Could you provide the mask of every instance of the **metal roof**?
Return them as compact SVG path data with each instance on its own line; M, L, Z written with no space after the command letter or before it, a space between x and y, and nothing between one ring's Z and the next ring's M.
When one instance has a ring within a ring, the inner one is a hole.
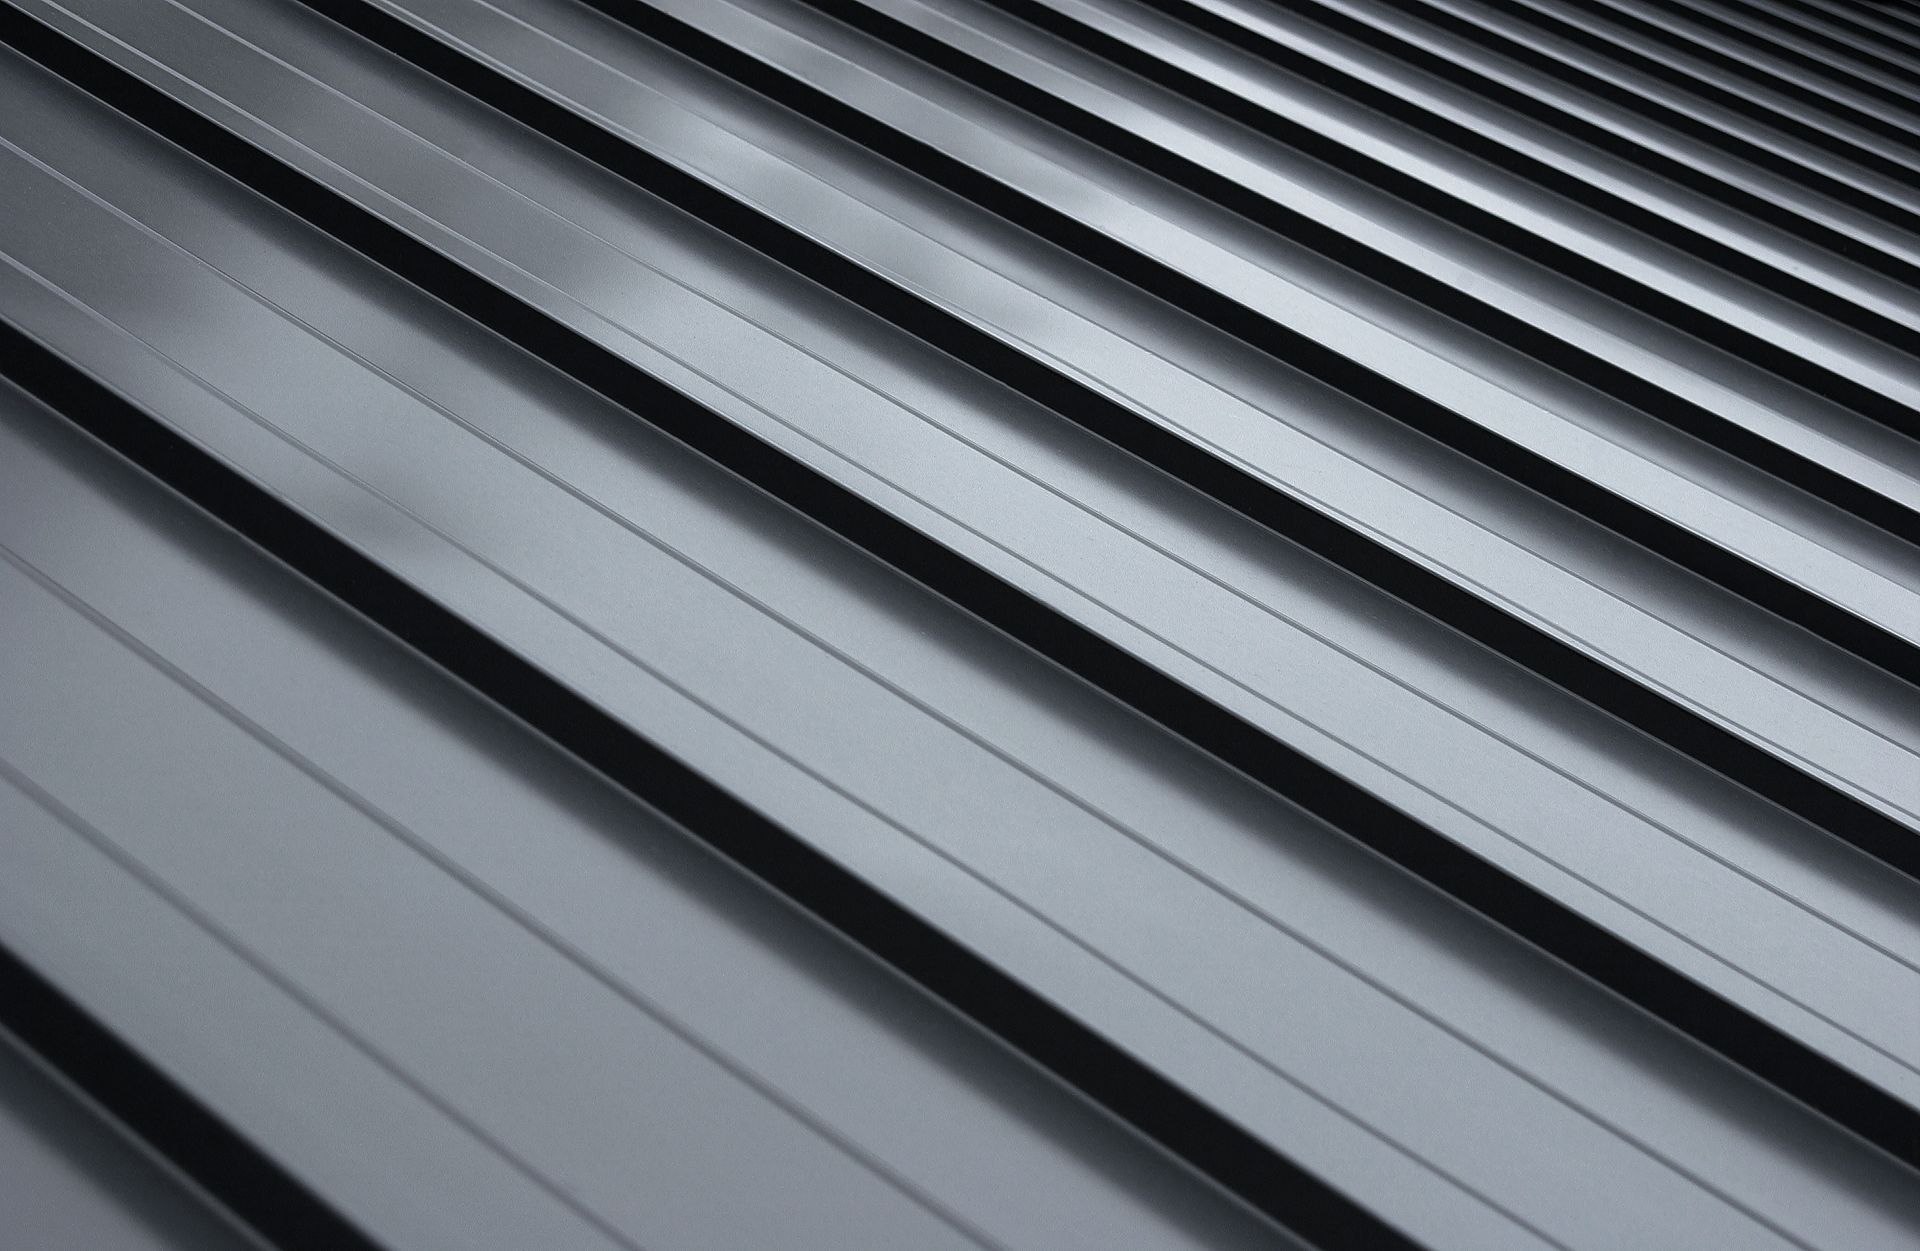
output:
M1920 1247L1920 10L1855 0L0 0L0 1196L34 1207L11 1246L517 1248L1410 1246L1832 1248Z

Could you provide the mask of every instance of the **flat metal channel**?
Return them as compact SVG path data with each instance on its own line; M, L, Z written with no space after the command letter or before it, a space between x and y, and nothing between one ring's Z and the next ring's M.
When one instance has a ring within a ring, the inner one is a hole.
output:
M0 1185L27 1246L366 1248L1920 1248L1920 16L1861 0L0 0Z

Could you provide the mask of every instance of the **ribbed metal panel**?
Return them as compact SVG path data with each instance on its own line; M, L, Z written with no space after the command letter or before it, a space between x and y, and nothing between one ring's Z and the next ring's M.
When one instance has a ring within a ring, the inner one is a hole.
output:
M0 0L0 906L0 1025L251 1234L285 1247L1894 1247L1920 1242L1920 16L1856 0Z
M79 1246L111 1251L236 1251L263 1246L230 1223L180 1176L118 1133L89 1101L9 1036L0 1039L0 1204L5 1204L7 1244L19 1251L62 1251Z

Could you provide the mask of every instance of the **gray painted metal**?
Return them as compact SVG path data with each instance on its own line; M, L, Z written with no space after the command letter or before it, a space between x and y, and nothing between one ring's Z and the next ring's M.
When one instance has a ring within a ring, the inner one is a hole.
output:
M1920 1245L1920 35L1900 12L1831 0L164 0L5 0L0 20L0 433L0 929L10 1030L265 1241L284 1246L985 1246L1881 1247Z
M109 1251L242 1251L263 1246L227 1220L185 1181L130 1140L83 1095L53 1074L14 1038L0 1038L0 1196L0 1211L5 1211L7 1244L19 1251L66 1251L77 1246Z

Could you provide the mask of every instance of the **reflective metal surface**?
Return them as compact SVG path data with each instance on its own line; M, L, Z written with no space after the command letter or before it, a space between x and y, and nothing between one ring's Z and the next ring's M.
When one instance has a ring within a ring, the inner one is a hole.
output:
M426 1247L1907 1246L1920 1230L1920 28L1898 10L1839 0L164 0L4 0L0 14L0 631L0 940L16 1002L0 1023L236 1222L273 1245Z

